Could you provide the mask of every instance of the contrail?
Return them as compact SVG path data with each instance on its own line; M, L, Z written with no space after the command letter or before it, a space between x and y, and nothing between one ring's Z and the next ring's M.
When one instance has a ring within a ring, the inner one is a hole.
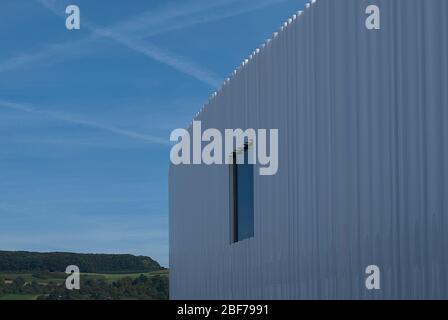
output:
M218 87L221 82L221 78L217 76L213 73L199 66L194 62L188 59L181 57L159 47L149 43L143 43L121 35L122 34L113 34L108 30L107 35L113 40L131 49L155 60L171 67L183 73L193 77L215 88Z
M113 126L104 124L94 121L81 119L61 114L43 110L37 109L28 105L23 104L9 101L0 100L0 107L12 109L18 111L39 115L46 117L55 119L74 124L79 125L90 127L92 128L110 132L116 134L130 138L140 140L154 144L165 145L170 145L170 142L166 139L150 135L143 134L128 130L123 129Z
M218 87L223 78L213 72L198 65L192 61L149 43L145 43L127 35L126 33L144 27L148 22L155 22L163 23L163 15L165 19L191 14L200 10L204 11L204 6L200 8L189 7L172 11L168 11L161 16L153 11L118 24L109 28L101 28L83 18L81 23L92 31L92 35L86 39L86 41L93 40L99 37L103 37L111 39L120 44L132 50L142 54L154 60L167 65L200 81L214 88ZM61 16L65 12L56 7L55 1L43 0L37 0L56 15ZM26 62L28 57L18 57L18 59L11 61L6 66L20 65L20 62ZM208 4L205 8L209 8L219 6L219 4ZM144 17L148 18L149 13L152 19L143 19ZM33 60L32 56L27 60ZM2 69L2 65L0 65L0 72ZM118 30L125 30L119 33ZM44 52L43 57L46 56ZM229 1L234 2L235 0Z
M211 71L200 67L196 63L162 49L152 44L144 44L134 36L130 38L129 34L135 34L140 30L150 27L149 31L141 35L147 37L203 23L216 21L249 12L286 1L287 0L260 0L248 6L241 6L240 0L226 0L228 1L213 2L189 3L166 9L159 12L149 11L117 24L111 27L98 27L83 19L81 23L93 32L90 36L82 40L50 45L36 52L18 55L8 60L0 62L0 72L11 70L22 66L40 61L53 59L63 53L66 58L68 48L79 48L83 50L92 42L101 37L107 37L125 46L157 61L166 64L179 71L187 74L215 88L219 85L222 79ZM62 16L64 12L64 6L55 6L62 3L52 0L36 0L56 15ZM238 4L237 9L227 10L220 10L231 4ZM216 12L206 12L214 8L221 9ZM202 16L194 16L199 13L206 13Z

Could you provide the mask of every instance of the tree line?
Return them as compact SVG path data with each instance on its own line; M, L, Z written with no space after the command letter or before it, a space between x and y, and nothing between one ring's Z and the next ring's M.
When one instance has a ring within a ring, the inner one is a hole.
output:
M62 253L58 252L54 253L15 252L7 251L0 251L0 273L21 273L44 272L64 272L67 266L72 265L78 266L82 272L89 273L139 273L150 272L164 269L159 263L149 257L141 256L135 256L127 254L92 254Z

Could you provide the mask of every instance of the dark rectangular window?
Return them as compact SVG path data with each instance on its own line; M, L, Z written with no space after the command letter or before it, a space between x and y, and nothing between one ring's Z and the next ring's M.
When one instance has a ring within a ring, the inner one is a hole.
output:
M248 159L249 147L246 145L242 154L233 153L233 164L230 165L230 174L231 218L231 234L232 242L237 242L254 236L254 165L248 163ZM237 157L244 157L244 164L237 164Z

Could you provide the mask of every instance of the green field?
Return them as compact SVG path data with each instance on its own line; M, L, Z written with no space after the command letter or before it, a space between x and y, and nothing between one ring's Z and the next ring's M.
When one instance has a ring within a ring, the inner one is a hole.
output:
M47 272L42 274L36 273L32 274L28 273L19 274L19 273L10 274L0 273L0 278L4 279L6 282L10 282L20 277L24 281L27 283L35 282L41 285L45 286L51 283L57 284L59 286L63 286L67 276L65 273L53 273ZM133 280L143 275L149 278L156 276L168 277L168 270L159 270L161 271L156 271L144 273L125 273L121 274L115 273L111 274L97 273L81 273L81 281L89 280L102 280L107 283L110 284L125 278L130 278ZM35 300L41 295L31 294L5 294L0 296L0 300Z
M37 299L39 295L25 294L7 294L0 297L0 300L35 300Z
M54 282L56 283L65 281L66 275L62 273L59 273L49 274L49 276L43 276L35 274L8 274L0 273L0 277L1 277L6 280L10 280L12 281L19 277L20 277L26 282L32 282L34 281L38 283L43 283Z
M122 274L116 273L111 274L91 273L81 273L81 279L87 280L90 279L103 280L108 282L112 282L121 279L125 278L129 278L133 279L137 278L141 275L146 275L144 276L150 277L158 275L163 276L168 276L168 270L159 270L161 271L156 271L144 273L126 273ZM63 273L49 273L44 276L36 274L0 274L0 276L6 280L10 280L12 281L20 276L25 282L35 282L43 284L51 282L58 283L64 283L67 275Z
M87 273L83 273L81 274L81 278L88 279L92 279L103 280L108 282L112 282L121 279L125 278L129 278L133 279L137 278L141 275L144 275L148 277L159 275L162 276L168 276L168 270L160 270L162 271L157 271L145 273L141 273L121 274L107 274Z

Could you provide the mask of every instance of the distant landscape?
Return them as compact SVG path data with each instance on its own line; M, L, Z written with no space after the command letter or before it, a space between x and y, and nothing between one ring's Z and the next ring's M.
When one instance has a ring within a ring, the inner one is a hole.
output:
M159 263L149 257L118 254L96 254L20 252L0 251L0 300L163 300L168 299L168 270L160 266ZM81 272L81 290L66 290L65 281L68 275L64 271L68 265L75 265L79 267Z

